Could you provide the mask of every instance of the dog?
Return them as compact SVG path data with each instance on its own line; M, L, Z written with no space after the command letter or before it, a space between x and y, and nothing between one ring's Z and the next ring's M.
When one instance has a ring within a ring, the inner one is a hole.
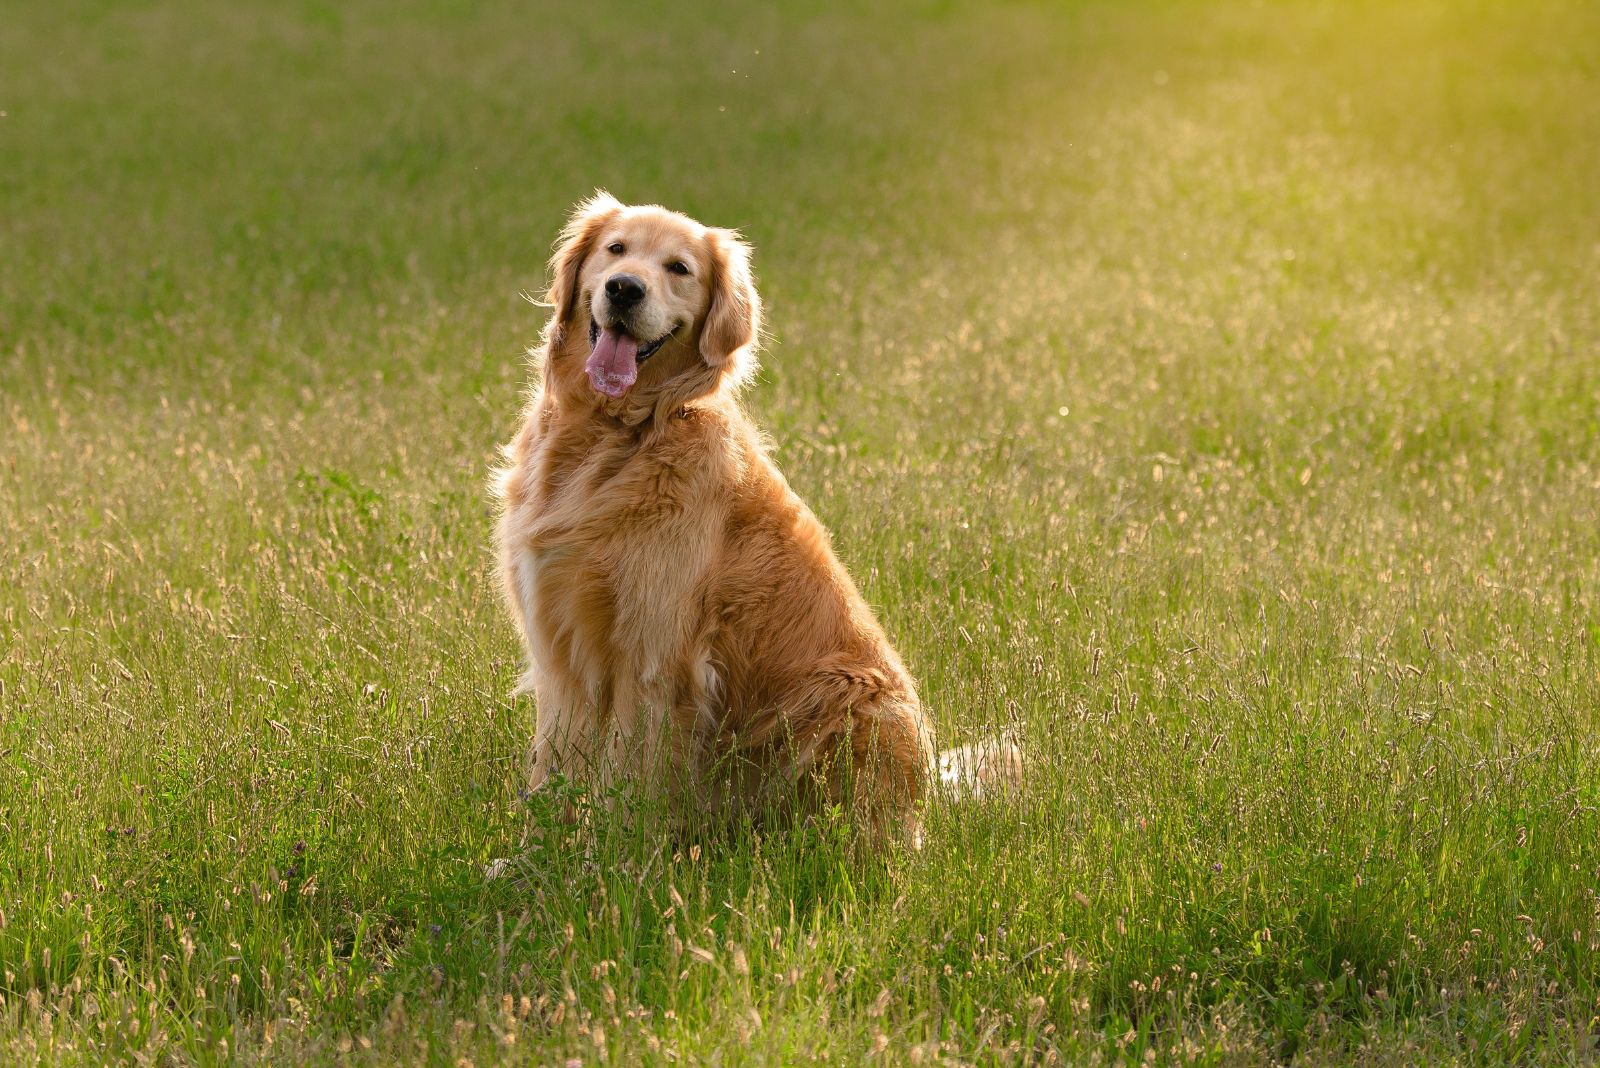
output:
M751 247L733 230L710 227L658 206L628 206L602 191L578 204L560 235L549 268L549 320L538 348L535 386L497 476L499 577L528 656L519 691L535 696L536 726L528 757L528 788L539 789L555 772L605 788L625 782L664 787L673 797L716 811L795 802L846 807L872 840L919 842L921 804L940 781L972 792L1016 778L1021 760L1010 741L982 743L941 755L910 675L832 548L825 528L789 486L740 401L762 334L762 305L751 271Z

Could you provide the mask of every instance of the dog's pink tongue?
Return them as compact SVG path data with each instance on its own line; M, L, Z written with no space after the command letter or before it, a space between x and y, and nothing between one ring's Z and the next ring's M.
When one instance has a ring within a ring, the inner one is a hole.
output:
M602 331L586 364L585 369L595 390L610 397L621 397L633 386L637 376L637 341L625 334L609 328Z

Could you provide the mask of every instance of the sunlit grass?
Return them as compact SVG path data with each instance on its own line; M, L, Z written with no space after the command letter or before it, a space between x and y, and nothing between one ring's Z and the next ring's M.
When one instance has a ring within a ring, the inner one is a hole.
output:
M1202 1063L1594 1061L1600 1012L1600 610L1600 19L1590 4L891 5L856 11L498 5L100 6L8 10L0 45L0 1060L601 1061L859 1062L1174 1060ZM1021 797L933 811L923 852L865 861L836 822L675 837L650 816L599 820L536 840L516 882L484 883L480 867L570 797L517 795L532 708L509 698L519 655L490 573L487 472L518 411L543 256L568 204L598 185L741 228L754 241L775 337L750 403L915 673L947 744L1014 725L1032 757Z

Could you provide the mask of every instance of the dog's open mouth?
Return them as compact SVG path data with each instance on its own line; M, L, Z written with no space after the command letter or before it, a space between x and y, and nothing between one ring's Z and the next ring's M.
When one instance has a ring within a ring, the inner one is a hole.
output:
M636 382L639 367L652 356L672 337L675 329L642 346L630 335L614 327L602 328L597 321L591 319L590 336L592 351L584 367L594 389L608 397L617 398L623 396Z

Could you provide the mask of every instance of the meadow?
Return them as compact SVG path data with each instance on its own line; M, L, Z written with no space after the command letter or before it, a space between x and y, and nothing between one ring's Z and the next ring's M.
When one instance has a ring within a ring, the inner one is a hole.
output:
M20 4L0 15L0 1063L1434 1064L1596 1063L1600 1039L1600 7L1588 2L1007 2L523 5L487 0ZM596 187L741 229L754 244L772 332L749 404L917 678L945 745L1012 728L1029 753L1027 785L1009 799L931 806L924 849L865 856L838 818L684 838L639 815L562 825L527 848L516 879L485 882L481 867L581 792L520 793L532 703L510 697L521 658L492 574L489 474L523 400L548 247L570 204Z

